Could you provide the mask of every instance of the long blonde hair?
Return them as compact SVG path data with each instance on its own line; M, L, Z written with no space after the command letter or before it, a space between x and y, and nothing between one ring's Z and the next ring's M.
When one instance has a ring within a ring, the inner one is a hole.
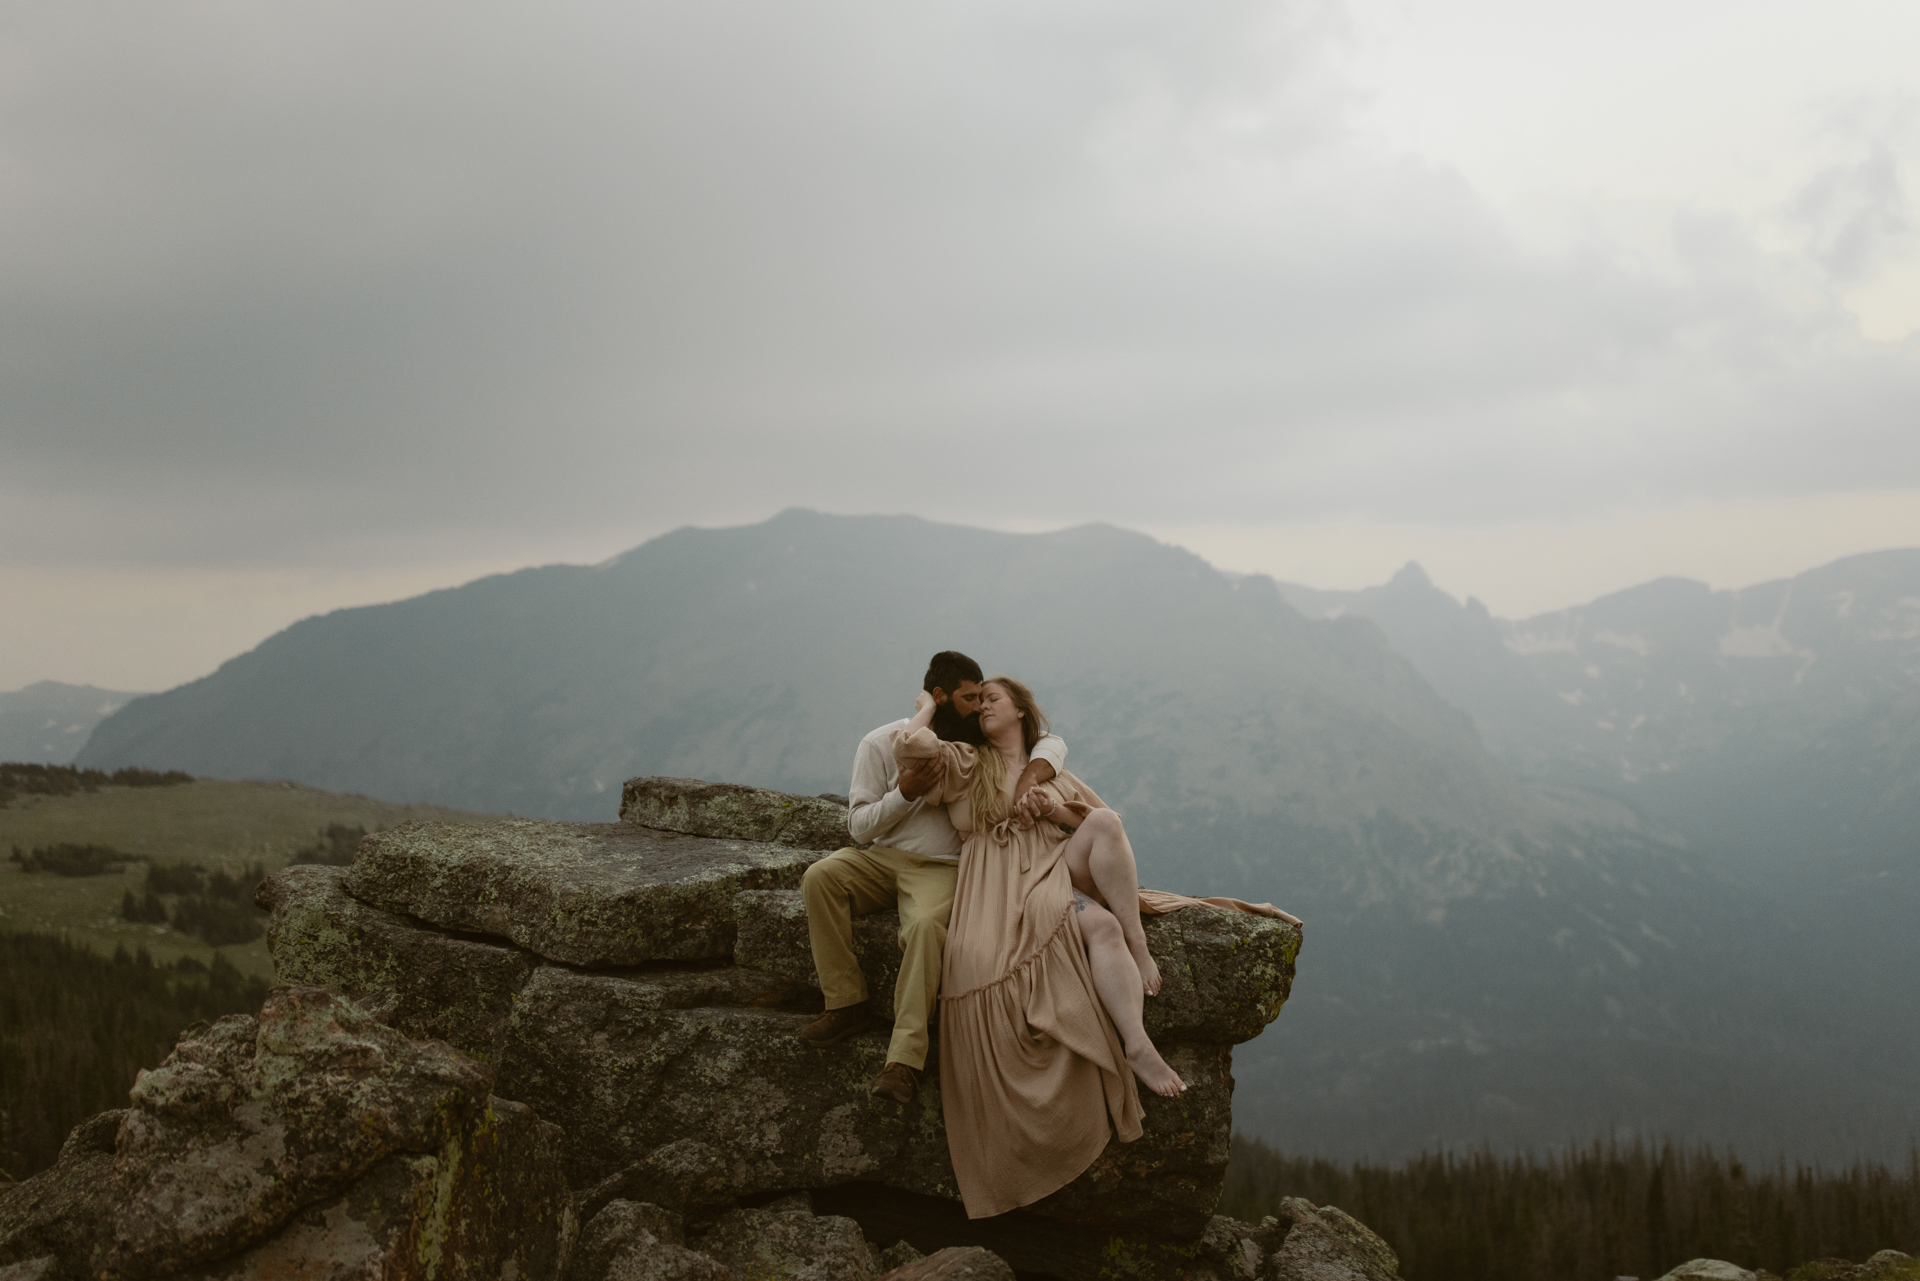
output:
M983 830L996 824L1007 816L1009 808L1005 794L1006 762L999 749L989 740L977 749L975 767L969 787L969 800L975 830ZM1051 727L1029 688L1017 679L997 674L982 684L998 684L1007 692L1017 710L1023 713L1021 724L1025 751L1030 757L1033 749Z

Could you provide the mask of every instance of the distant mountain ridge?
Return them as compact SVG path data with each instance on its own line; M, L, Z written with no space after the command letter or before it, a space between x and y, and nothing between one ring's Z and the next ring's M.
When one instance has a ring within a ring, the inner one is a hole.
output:
M1834 987L1863 991L1857 954L1838 969L1802 950L1795 916L1721 857L1677 839L1594 772L1519 769L1485 718L1498 706L1517 740L1573 709L1504 643L1497 622L1419 582L1375 590L1380 609L1451 610L1443 626L1304 616L1269 578L1225 576L1190 554L1108 526L1017 536L894 517L842 518L792 510L758 526L673 532L597 567L552 566L300 622L198 682L131 702L97 729L80 762L158 766L223 777L287 777L331 789L499 812L607 820L625 777L664 773L808 792L845 791L853 746L867 729L906 713L928 654L951 646L1030 681L1073 749L1067 764L1125 813L1148 883L1278 901L1309 919L1296 997L1279 1025L1236 1057L1241 1123L1298 1151L1384 1156L1445 1144L1535 1145L1624 1126L1839 1158L1920 1132L1920 1094L1894 1061L1916 1038L1866 1029L1875 1007L1830 1000Z
M1788 579L1717 593L1690 579L1664 578L1580 606L1519 621L1492 619L1477 601L1455 602L1410 564L1383 587L1345 594L1282 586L1287 598L1311 617L1360 616L1373 621L1448 701L1472 714L1488 746L1521 775L1559 781L1615 796L1698 843L1740 850L1745 859L1791 864L1807 849L1909 849L1920 824L1920 548L1853 556Z
M68 764L84 746L95 727L137 695L131 693L43 680L16 691L0 692L0 761L46 764Z
M873 725L908 712L928 653L952 645L1031 679L1064 722L1089 724L1076 758L1120 796L1277 785L1297 819L1334 827L1373 813L1387 794L1411 817L1490 832L1514 825L1530 802L1478 743L1471 725L1362 623L1308 624L1261 578L1232 584L1193 555L1111 527L1090 526L1051 535L1005 535L902 518L834 518L793 511L757 527L672 533L600 566L534 568L383 606L344 610L300 622L198 682L135 700L97 731L82 761L167 759L197 774L309 778L334 789L570 818L607 818L625 777L675 771L803 792L845 789L854 742ZM1208 728L1177 757L1156 747L1199 721Z
M1456 602L1411 564L1381 587L1345 594L1282 585L1283 593L1309 616L1369 618L1446 699L1472 714L1484 741L1517 774L1611 796L1780 909L1790 928L1783 941L1809 957L1794 977L1838 1032L1830 1049L1890 1074L1910 1070L1916 1047L1903 1035L1879 1044L1867 1029L1920 1027L1920 822L1920 548L1856 555L1787 579L1724 592L1681 578L1660 579L1580 606L1518 621L1491 618L1478 601Z

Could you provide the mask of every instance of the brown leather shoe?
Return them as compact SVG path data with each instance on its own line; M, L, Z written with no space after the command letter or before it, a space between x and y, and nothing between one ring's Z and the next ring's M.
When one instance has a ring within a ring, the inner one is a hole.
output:
M920 1071L898 1062L888 1062L873 1083L870 1092L873 1097L888 1098L903 1104L910 1103L915 1098Z
M797 1034L800 1040L816 1047L830 1046L868 1028L875 1020L862 1003L827 1011L801 1028Z

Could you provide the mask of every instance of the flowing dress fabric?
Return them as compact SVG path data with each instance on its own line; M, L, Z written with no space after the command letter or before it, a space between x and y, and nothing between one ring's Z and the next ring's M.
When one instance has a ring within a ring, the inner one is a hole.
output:
M940 741L930 730L895 731L894 750L902 765L943 754L948 765L942 798L963 844L942 969L939 1056L944 1116L956 1178L970 1219L988 1217L1030 1204L1068 1184L1098 1158L1113 1134L1130 1143L1142 1135L1142 1104L1124 1046L1095 989L1063 852L1068 833L1050 822L1023 829L1007 820L988 830L975 830L966 793L976 758L972 746ZM1041 786L1082 815L1105 804L1069 772ZM1141 911L1161 913L1205 902L1143 889ZM1238 905L1241 909L1279 915L1267 905ZM1237 900L1217 900L1207 906L1236 906Z

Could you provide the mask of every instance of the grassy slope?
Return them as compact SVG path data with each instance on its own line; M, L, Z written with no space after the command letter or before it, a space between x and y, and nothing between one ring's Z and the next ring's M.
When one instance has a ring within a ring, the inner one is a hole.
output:
M410 820L480 822L487 816L430 806L393 804L289 784L201 779L187 785L151 788L105 788L95 793L64 796L17 795L0 813L0 861L9 846L31 848L66 842L107 845L126 853L163 861L184 860L237 873L257 859L271 871L285 866L295 851L312 845L330 822L379 830ZM162 926L127 924L117 918L123 892L144 884L145 864L132 864L117 873L81 878L22 872L16 864L0 862L0 929L54 932L108 956L123 942L130 951L144 944L157 962L167 963L185 955L209 963L214 950L197 939ZM243 974L272 979L265 939L220 950Z

